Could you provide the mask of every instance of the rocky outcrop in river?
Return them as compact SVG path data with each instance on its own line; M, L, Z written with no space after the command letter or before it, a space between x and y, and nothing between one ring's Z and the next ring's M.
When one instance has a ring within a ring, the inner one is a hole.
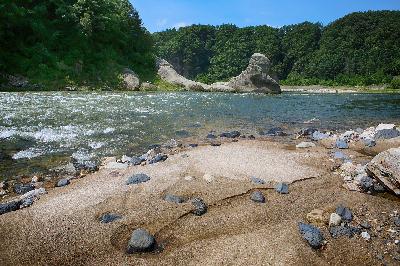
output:
M276 80L271 77L270 70L271 63L265 55L258 53L254 53L251 58L248 67L239 75L226 82L217 82L210 85L190 80L177 73L173 66L163 59L159 59L157 62L158 72L159 76L164 80L175 85L183 87L187 90L196 91L206 91L229 92L237 92L242 93L247 92L270 93L276 94L281 92L280 86Z

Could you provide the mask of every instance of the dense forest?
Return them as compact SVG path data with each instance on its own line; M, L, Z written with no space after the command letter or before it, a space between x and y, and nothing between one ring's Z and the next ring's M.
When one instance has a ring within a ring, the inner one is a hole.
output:
M41 84L43 88L61 89L68 85L117 88L121 78L121 71L127 67L134 70L142 80L156 81L155 56L164 58L175 66L178 72L189 78L208 83L225 80L240 73L247 65L251 55L256 52L263 53L269 57L272 63L272 69L283 84L302 85L316 84L335 85L352 85L389 84L400 87L400 11L375 11L350 14L326 26L308 22L276 28L265 26L259 26L240 28L234 25L228 24L218 26L196 25L150 34L143 26L138 13L128 0L2 0L0 4L0 83L5 81L8 74L25 76L33 83Z
M143 76L154 73L154 54L151 34L144 28L137 12L128 0L102 0L98 1L88 0L2 0L0 4L0 73L15 74L21 74L33 81L50 86L62 86L72 84L93 86L100 85L117 86L118 76L124 67L130 67Z
M263 53L269 57L272 63L274 71L283 84L300 85L320 84L327 85L365 85L390 83L394 86L399 86L400 64L400 11L371 11L350 14L324 27L320 24L307 22L276 28L261 26L240 28L229 24L219 26L195 25L177 30L173 29L153 34L158 54L174 65L178 72L190 78L209 83L221 80L225 80L240 73L246 66L251 55L255 52Z

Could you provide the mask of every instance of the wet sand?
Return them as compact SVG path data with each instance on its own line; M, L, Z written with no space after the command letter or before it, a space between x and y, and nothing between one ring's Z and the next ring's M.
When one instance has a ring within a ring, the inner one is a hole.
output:
M383 212L390 213L399 209L399 202L397 198L376 196L348 191L342 187L343 179L330 171L334 163L329 160L329 150L319 146L309 149L297 150L290 146L269 141L253 140L241 140L234 143L225 143L218 147L206 146L185 150L170 156L165 162L152 165L130 167L125 170L110 170L104 169L80 179L75 180L67 187L53 189L28 208L0 216L0 265L241 265L245 264L262 265L375 265L381 262L375 257L382 249L382 239L367 242L360 237L334 239L330 237L326 227L322 227L327 244L323 250L317 251L311 249L298 232L297 223L305 220L307 213L317 208L333 212L337 205L344 204L352 210L357 219L379 220ZM131 232L140 226L155 235L159 247L155 253L128 256L125 251ZM209 207L207 213L202 216L191 215L191 203L176 204L167 202L162 198L167 193L188 197L202 197ZM149 182L128 186L124 183L133 173L146 173L152 178ZM99 223L99 217L106 212L121 214L123 218L108 224ZM260 204L250 201L249 194L255 190L262 190L266 197L266 204ZM273 188L276 182L290 182L290 193L286 195L277 194ZM250 175L266 180L266 185L256 185L250 181ZM364 155L352 152L354 161L369 159ZM389 264L395 260L388 258Z

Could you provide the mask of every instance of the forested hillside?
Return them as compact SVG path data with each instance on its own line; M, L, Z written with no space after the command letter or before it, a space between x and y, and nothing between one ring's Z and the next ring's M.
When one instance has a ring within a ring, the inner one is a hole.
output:
M314 84L337 85L366 85L388 83L399 86L399 79L395 77L400 75L400 11L371 11L350 14L324 27L317 23L304 23L276 28L262 26L239 28L230 24L218 26L198 25L165 31L153 34L158 55L171 62L179 72L187 77L208 83L227 79L240 73L246 66L251 55L255 52L261 52L268 56L272 62L273 69L278 77L285 84L302 85Z
M138 14L128 0L102 0L98 1L88 0L2 0L0 4L0 73L13 74L20 74L28 77L31 81L54 87L70 84L94 86L99 85L106 85L115 86L118 81L118 76L124 67L130 67L143 76L154 73L154 56L152 40L151 36L143 26Z

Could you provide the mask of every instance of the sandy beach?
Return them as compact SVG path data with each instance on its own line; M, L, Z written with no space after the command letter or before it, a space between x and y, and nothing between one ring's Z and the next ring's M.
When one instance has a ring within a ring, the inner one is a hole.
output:
M351 238L331 238L326 225L322 230L327 243L322 250L312 250L298 232L298 222L306 221L306 214L317 208L329 213L335 210L337 205L343 204L352 210L356 223L366 219L375 225L381 224L383 219L399 207L398 197L390 196L375 196L347 190L342 187L342 178L331 171L334 163L330 158L330 151L322 146L306 149L297 149L293 146L265 140L241 140L237 142L227 142L218 147L206 145L182 150L170 156L165 162L142 166L133 166L123 170L104 169L80 179L72 180L70 186L52 189L30 207L0 216L0 233L3 237L0 246L0 265L219 265L242 265L247 262L256 265L355 265L376 265L379 261L376 256L384 252L380 237L368 242L358 236ZM155 236L158 246L154 252L143 254L127 254L126 247L132 231L137 228L144 228ZM209 207L207 213L201 216L191 214L193 207L189 201L179 204L164 201L165 194L179 195L188 199L201 197ZM150 181L136 185L126 185L126 179L136 173L144 173L151 177ZM100 223L99 218L105 213L117 213L123 218L110 223ZM256 190L264 192L266 203L262 204L250 201L250 194ZM283 195L276 192L273 188L277 182L289 183L289 194ZM370 158L354 151L349 151L354 161L364 161ZM255 176L267 182L259 186L251 182L250 176Z

